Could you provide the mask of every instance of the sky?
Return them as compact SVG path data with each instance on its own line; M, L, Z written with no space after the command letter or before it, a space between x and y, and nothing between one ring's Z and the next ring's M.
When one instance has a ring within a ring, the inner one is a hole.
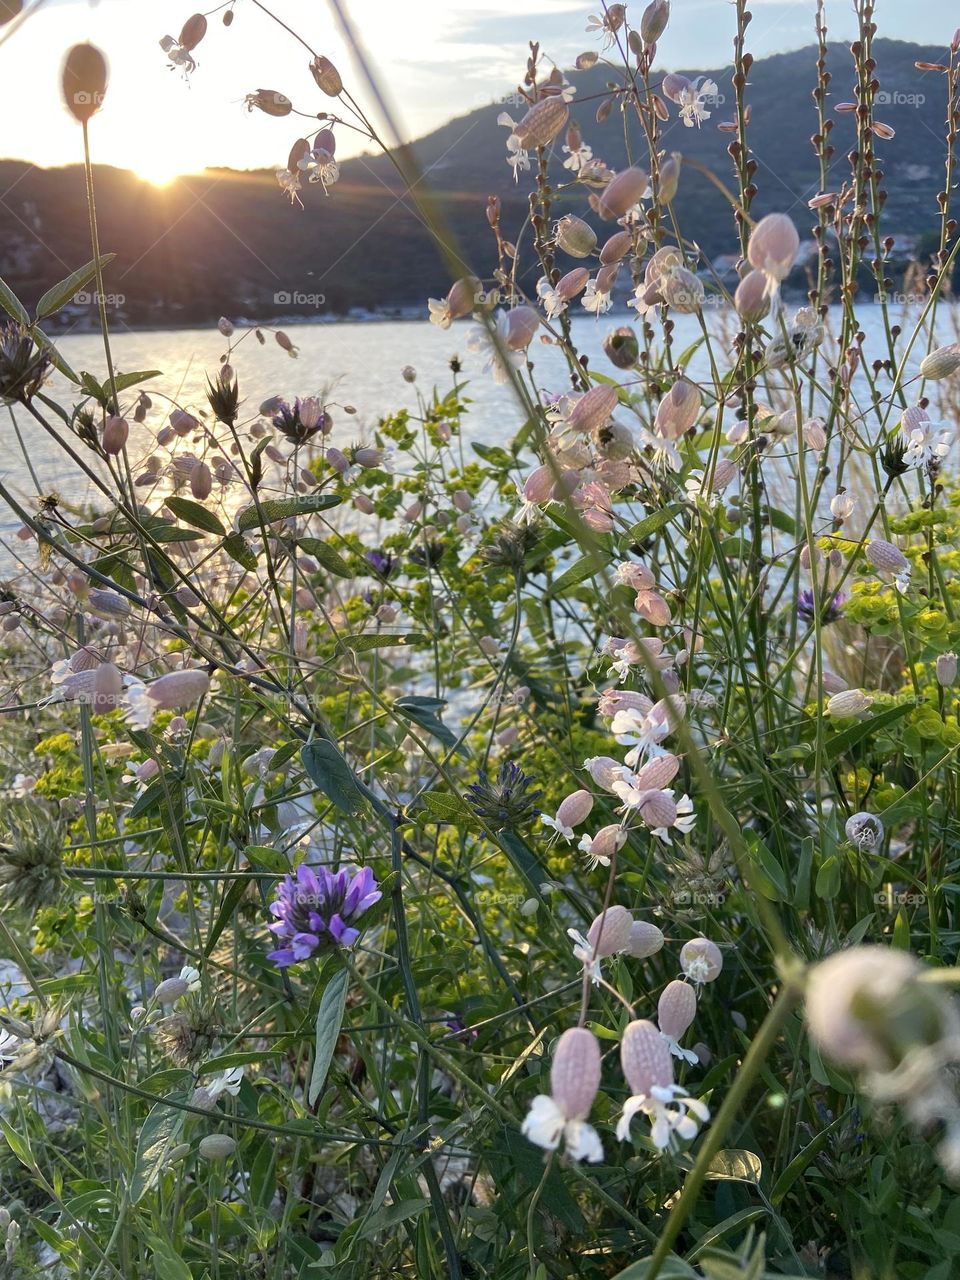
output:
M45 167L79 160L81 131L61 106L59 86L62 55L75 42L90 40L106 52L111 70L107 98L91 129L94 160L127 168L156 183L212 165L241 169L283 166L292 144L309 125L245 110L244 97L259 88L281 92L308 114L331 108L307 72L308 51L249 0L236 0L233 25L222 26L222 10L210 14L208 35L195 51L198 67L188 81L171 69L158 41L166 34L176 37L191 8L174 0L24 0L24 17L0 29L0 82L4 87L4 110L0 119L0 156L24 158ZM560 66L570 66L578 53L598 47L597 35L586 32L587 18L599 8L588 0L343 0L391 99L407 138L416 138L448 120L509 93L523 73L529 39L539 39L543 52ZM673 0L671 22L659 46L658 66L705 70L722 68L729 61L734 27L733 6L726 0ZM339 67L345 83L367 110L371 102L327 0L264 0L273 13ZM801 47L813 41L815 0L753 0L748 46L756 57ZM879 0L877 18L881 36L947 46L960 16L951 0ZM850 40L856 31L850 0L827 0L829 38ZM369 148L369 144L340 130L337 138L340 158ZM646 0L629 7L636 23Z

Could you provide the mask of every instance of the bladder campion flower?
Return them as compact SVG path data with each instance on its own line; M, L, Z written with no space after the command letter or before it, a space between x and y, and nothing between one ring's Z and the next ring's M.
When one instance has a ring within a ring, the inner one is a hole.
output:
M551 1151L556 1150L562 1140L571 1159L596 1163L603 1159L602 1143L594 1128L585 1122L599 1088L601 1073L601 1054L597 1038L586 1028L577 1027L566 1030L559 1039L551 1068L551 1094L535 1097L520 1130L532 1143Z
M709 1110L704 1103L687 1095L685 1089L673 1082L673 1061L668 1043L654 1023L648 1020L634 1020L626 1027L621 1044L621 1064L632 1093L626 1102L615 1132L621 1141L628 1137L632 1119L640 1111L652 1122L651 1136L654 1146L661 1150L668 1147L674 1133L687 1140L696 1136L700 1124L709 1120Z

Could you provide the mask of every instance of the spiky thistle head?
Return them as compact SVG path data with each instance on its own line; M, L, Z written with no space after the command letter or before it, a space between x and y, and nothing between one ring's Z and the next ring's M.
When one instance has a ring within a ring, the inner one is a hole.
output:
M44 811L25 807L8 816L8 837L0 846L0 893L11 906L21 907L31 913L55 901L62 883L62 860L63 838L59 827Z
M500 766L495 779L491 781L486 771L482 771L478 780L467 788L468 802L479 817L488 822L497 830L518 827L533 819L540 812L538 803L542 790L530 790L534 780L515 764L507 761Z

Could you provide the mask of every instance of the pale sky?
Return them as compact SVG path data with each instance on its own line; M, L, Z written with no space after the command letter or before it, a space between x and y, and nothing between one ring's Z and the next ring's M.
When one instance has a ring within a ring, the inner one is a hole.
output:
M112 67L107 100L91 128L95 160L131 169L153 181L219 164L239 169L283 166L292 143L310 124L245 111L243 96L259 88L281 91L306 113L336 106L318 91L307 69L309 53L248 0L236 0L234 23L224 29L219 12L211 14L208 34L195 53L199 66L188 81L169 69L158 40L167 33L175 37L192 10L188 0L25 0L25 11L36 10L16 29L0 28L0 80L5 94L0 126L0 156L27 158L46 167L80 159L79 129L61 107L59 85L61 56L71 44L88 39L105 51ZM580 51L598 48L597 36L586 32L587 18L600 6L587 0L356 0L344 0L410 137L417 137L448 120L510 92L523 72L529 39L539 39L544 52L561 66L569 66ZM671 23L660 45L658 65L710 70L726 65L732 48L733 8L726 0L673 0ZM334 15L324 0L265 0L272 11L339 67L345 83L366 109L372 105L340 37ZM749 45L755 56L801 47L813 41L815 0L753 0ZM946 46L954 33L954 0L879 0L877 19L880 35ZM827 6L831 39L851 40L855 30L850 0L836 0ZM341 158L364 148L342 129L337 136ZM636 23L646 0L629 7Z

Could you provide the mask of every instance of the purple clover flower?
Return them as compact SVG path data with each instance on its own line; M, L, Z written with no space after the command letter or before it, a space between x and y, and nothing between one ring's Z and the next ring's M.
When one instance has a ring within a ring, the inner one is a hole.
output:
M821 611L821 625L833 623L842 616L842 608L846 600L845 594L837 593L832 599L823 603ZM797 612L801 619L809 623L814 621L816 612L813 592L809 590L803 590L797 596Z
M315 870L301 863L295 876L288 875L278 887L276 900L270 904L270 913L277 919L268 927L284 945L267 956L281 970L309 958L316 950L336 946L350 947L357 940L360 931L351 924L382 897L370 868L365 866L352 873L345 868L334 875L322 867Z

